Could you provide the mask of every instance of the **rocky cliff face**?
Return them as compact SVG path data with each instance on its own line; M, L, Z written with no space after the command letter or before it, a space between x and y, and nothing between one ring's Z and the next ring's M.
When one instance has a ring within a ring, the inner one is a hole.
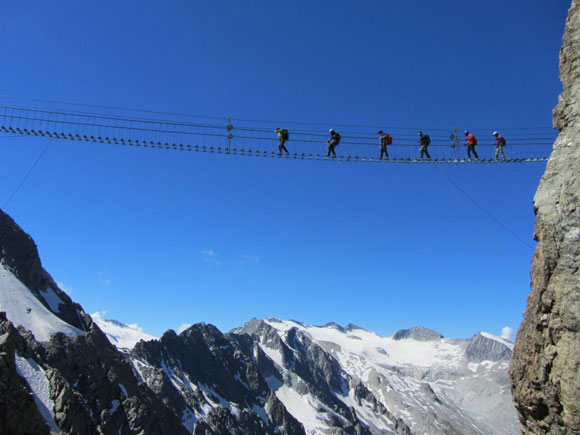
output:
M568 16L560 57L561 80L564 88L554 113L554 124L560 131L545 172L534 199L536 215L535 237L538 243L532 264L532 285L523 322L518 333L510 371L513 394L523 433L580 434L580 173L580 0L573 0Z
M394 333L393 337L395 340L408 339L414 339L420 341L430 341L439 339L444 337L435 331L422 327L415 327L413 328L400 330Z

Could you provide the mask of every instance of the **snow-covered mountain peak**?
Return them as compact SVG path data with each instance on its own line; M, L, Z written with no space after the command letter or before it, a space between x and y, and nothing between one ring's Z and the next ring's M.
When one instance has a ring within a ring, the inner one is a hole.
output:
M148 334L134 327L128 326L116 320L112 320L104 319L99 316L92 315L93 320L106 335L110 342L118 348L123 349L132 349L138 341L145 340L143 341L157 340L158 338Z

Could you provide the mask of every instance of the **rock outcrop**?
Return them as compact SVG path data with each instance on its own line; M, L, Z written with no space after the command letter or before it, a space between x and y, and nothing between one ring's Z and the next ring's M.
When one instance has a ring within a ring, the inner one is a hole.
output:
M466 354L468 361L472 362L493 361L500 361L502 360L509 361L512 353L510 348L504 344L480 334L476 334L469 342L466 349Z
M437 332L427 328L418 326L408 329L399 330L393 334L393 339L398 340L407 339L411 339L419 341L430 341L437 340L444 337Z
M513 394L523 433L580 434L580 173L580 0L573 0L568 16L560 57L560 67L563 90L554 113L554 125L560 132L534 199L536 216L535 237L538 243L533 259L531 272L532 284L523 322L518 333L510 370Z

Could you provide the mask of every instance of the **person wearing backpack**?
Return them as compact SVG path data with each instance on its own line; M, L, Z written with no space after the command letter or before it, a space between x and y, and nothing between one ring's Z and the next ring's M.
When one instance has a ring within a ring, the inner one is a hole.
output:
M428 160L432 160L429 154L427 149L430 144L431 141L429 135L424 135L420 130L418 133L419 138L418 141L420 144L420 159L423 160L424 155L426 156Z
M387 151L387 146L392 144L392 138L389 134L385 133L381 130L379 130L378 133L380 136L380 155L379 160L382 160L383 154L385 154L386 161L387 160L389 159L388 149Z
M475 150L475 146L477 145L477 140L475 136L468 131L466 130L464 133L466 137L468 160L469 162L471 159L471 155L472 151L474 156L476 160L479 160L478 154Z
M278 133L279 144L278 149L279 147L279 155L283 155L282 154L283 149L286 153L286 155L289 155L289 152L285 146L285 142L289 140L289 133L287 129L283 129L277 128L276 127L275 132Z
M499 154L500 153L501 153L503 161L506 161L506 157L503 149L506 145L506 139L500 134L496 131L494 131L492 136L495 136L496 140L496 147L495 160L498 160Z
M326 143L328 143L328 152L327 157L331 157L330 156L332 152L333 158L337 157L335 152L334 149L339 143L341 139L341 136L337 132L332 129L329 130L330 136L330 140Z

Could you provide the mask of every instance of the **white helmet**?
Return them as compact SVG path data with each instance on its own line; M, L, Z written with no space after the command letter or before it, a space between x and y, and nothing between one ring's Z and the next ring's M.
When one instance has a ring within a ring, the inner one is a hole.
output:
M332 129L333 128L329 129L329 133L333 133L335 131Z
M495 136L499 134L497 131L494 131L493 134Z

